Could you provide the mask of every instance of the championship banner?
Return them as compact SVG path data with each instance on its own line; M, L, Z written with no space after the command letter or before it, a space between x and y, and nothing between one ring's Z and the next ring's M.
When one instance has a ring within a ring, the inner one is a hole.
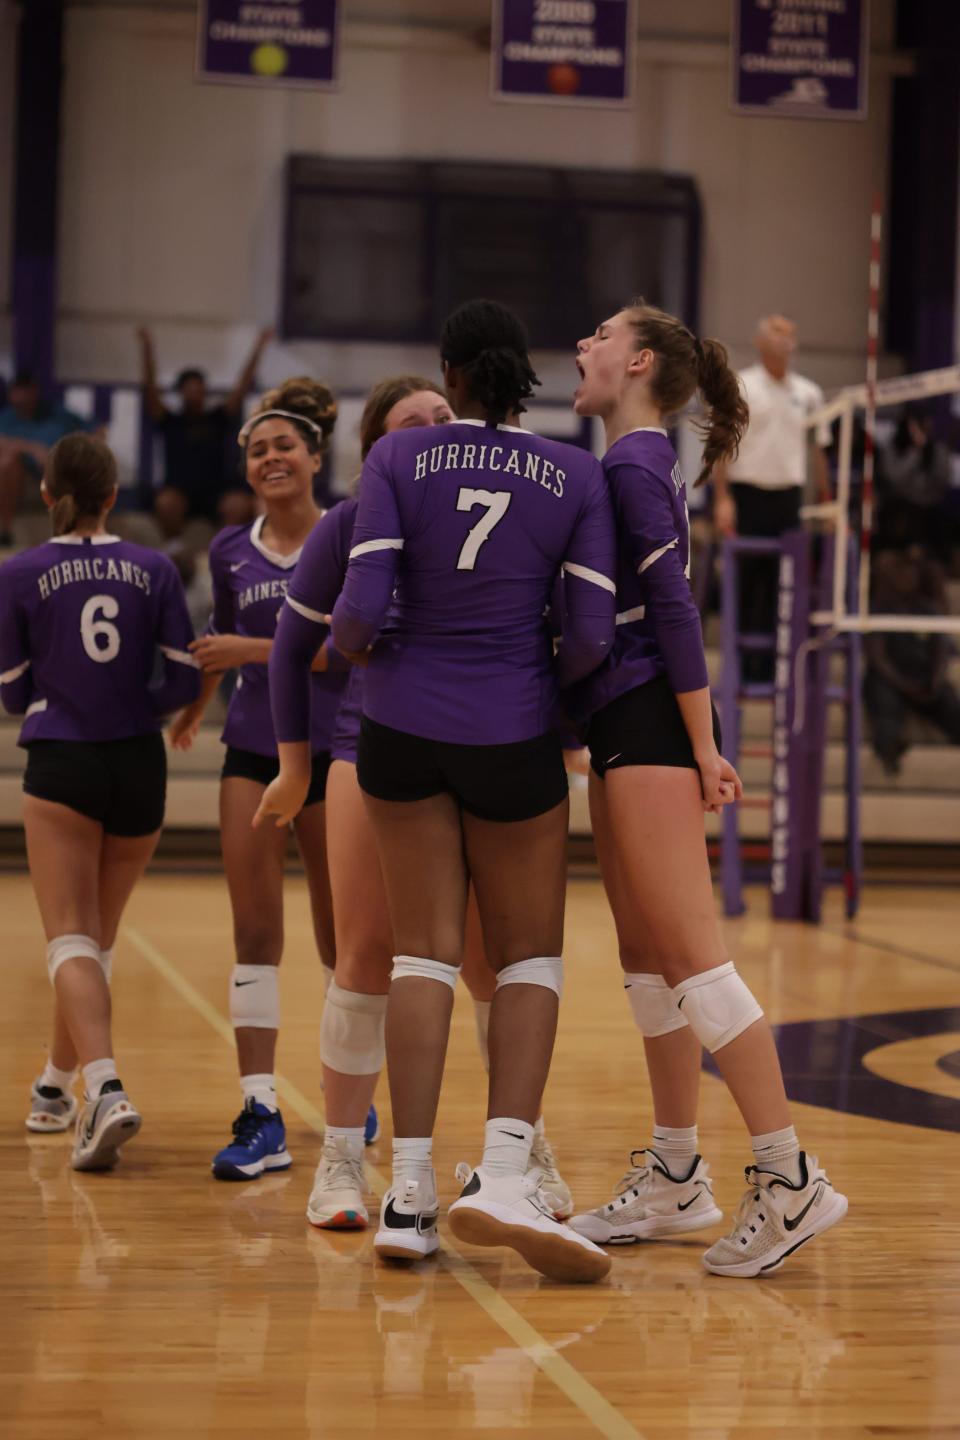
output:
M740 112L802 118L864 119L867 112L868 50L868 0L733 0L732 77L733 107Z
M224 83L253 84L307 88L330 87L336 82L339 0L199 0L197 70L199 79Z
M625 105L631 101L635 23L634 0L493 0L492 87L494 98L538 103L577 103L595 105Z

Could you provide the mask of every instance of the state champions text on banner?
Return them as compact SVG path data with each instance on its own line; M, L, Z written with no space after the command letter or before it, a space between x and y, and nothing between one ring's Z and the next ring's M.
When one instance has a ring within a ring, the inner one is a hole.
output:
M540 103L623 106L632 102L635 27L635 0L493 0L491 65L493 97L500 100Z
M196 71L198 79L209 82L318 89L335 87L337 77L340 0L199 0Z

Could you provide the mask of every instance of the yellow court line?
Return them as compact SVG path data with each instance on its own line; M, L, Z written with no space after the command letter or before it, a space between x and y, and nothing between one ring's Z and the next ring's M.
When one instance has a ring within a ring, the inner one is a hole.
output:
M464 1290L607 1440L643 1440L643 1435L510 1304L473 1266L449 1237L443 1238L439 1260ZM232 1049L235 1043L233 1027L178 969L137 930L125 925L122 933L189 1006L204 1019ZM293 1082L279 1072L275 1074L277 1093L296 1114L319 1133L323 1131L324 1115ZM388 1187L383 1174L367 1162L366 1172L374 1192L382 1197Z

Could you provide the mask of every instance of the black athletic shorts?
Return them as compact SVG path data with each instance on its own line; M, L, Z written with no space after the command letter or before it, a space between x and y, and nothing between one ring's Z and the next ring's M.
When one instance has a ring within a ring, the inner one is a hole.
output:
M465 811L479 818L499 822L516 822L534 818L551 810L567 797L568 785L560 737L552 732L522 742L494 745L474 745L439 742L387 727L363 716L356 763L359 784L366 793L378 799L411 803L448 791Z
M591 767L601 779L608 770L630 766L661 766L698 769L691 744L676 697L667 678L662 675L623 694L592 716L587 729L587 741L591 756ZM718 751L721 747L721 732L717 709L713 706L713 729Z
M163 737L158 733L103 742L55 740L35 740L28 743L28 756L22 787L29 795L66 806L100 823L108 834L132 838L152 834L162 827L165 811L167 763Z
M221 779L233 777L244 778L266 787L276 778L279 772L279 759L228 745L221 773ZM310 786L304 804L304 808L324 801L331 756L329 752L320 752L312 754L312 773Z

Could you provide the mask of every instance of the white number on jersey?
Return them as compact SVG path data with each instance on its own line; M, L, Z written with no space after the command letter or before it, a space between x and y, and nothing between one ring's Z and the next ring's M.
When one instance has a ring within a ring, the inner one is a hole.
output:
M468 512L478 506L485 506L486 512L478 522L471 527L461 549L457 564L459 570L474 570L480 548L506 514L512 499L512 492L494 492L464 487L459 490L457 502L457 511Z
M108 595L92 596L84 605L80 619L81 638L85 652L93 661L104 663L114 660L119 652L121 641L119 630L110 621L116 619L120 608L117 599Z

